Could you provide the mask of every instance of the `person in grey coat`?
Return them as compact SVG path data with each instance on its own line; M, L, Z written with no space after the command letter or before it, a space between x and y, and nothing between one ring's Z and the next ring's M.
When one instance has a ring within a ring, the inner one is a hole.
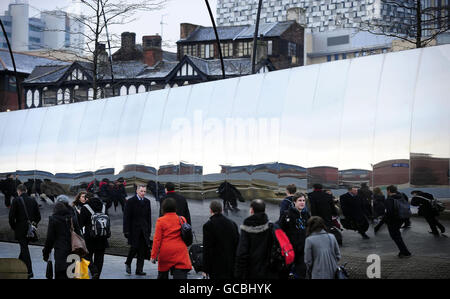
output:
M307 236L305 243L305 248L304 259L311 279L334 279L336 271L338 267L337 263L341 257L338 244L333 234L327 233L324 220L318 216L312 216L307 223Z

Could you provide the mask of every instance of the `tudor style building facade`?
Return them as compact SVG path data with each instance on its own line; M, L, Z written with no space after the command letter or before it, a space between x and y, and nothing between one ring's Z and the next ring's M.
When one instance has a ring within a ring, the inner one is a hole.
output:
M111 68L105 46L101 44L97 74L97 91L93 87L93 63L77 61L71 63L37 66L23 84L25 99L25 108L43 107L84 101L115 96L120 96L222 79L223 75L217 49L211 37L212 27L202 27L190 24L181 24L181 38L178 42L178 53L172 53L161 50L161 36L144 36L141 45L135 43L135 33L126 32L122 33L121 48L112 55L113 66L111 75ZM260 27L261 38L258 44L256 72L266 72L296 66L303 64L303 28L293 21L270 24L265 24ZM220 37L223 42L224 50L228 53L224 60L226 78L241 76L251 74L251 32L255 26L220 27Z

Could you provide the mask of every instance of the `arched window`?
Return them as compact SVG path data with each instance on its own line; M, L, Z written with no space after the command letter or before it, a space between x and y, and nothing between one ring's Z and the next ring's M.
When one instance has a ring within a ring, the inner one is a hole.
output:
M64 97L62 89L59 89L57 92L57 105L63 104L63 97Z
M33 94L31 90L28 90L26 96L26 98L27 108L31 108L33 104Z
M126 86L122 86L120 89L120 96L127 95L127 90Z
M132 84L129 88L128 93L129 95L136 94L136 87L133 85Z
M40 105L40 92L37 90L35 90L34 93L33 102L35 107L39 107Z
M146 92L146 89L144 85L140 85L138 89L138 93L142 93Z
M70 91L67 87L64 92L64 104L66 104L70 103Z

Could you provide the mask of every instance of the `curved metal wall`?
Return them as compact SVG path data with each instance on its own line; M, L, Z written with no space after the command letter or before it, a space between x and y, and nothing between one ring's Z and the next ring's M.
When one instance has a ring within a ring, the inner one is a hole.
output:
M450 45L440 46L332 62L249 76L74 104L0 113L0 173L16 172L22 181L32 178L47 178L71 188L94 179L125 177L129 182L154 180L175 182L178 189L193 199L215 198L217 186L226 179L236 185L247 199L258 197L269 199L282 197L286 185L293 182L302 189L310 188L313 183L320 182L330 189L344 190L346 185L367 182L371 186L399 185L403 189L422 187L430 190L439 197L450 197L449 185L450 129Z

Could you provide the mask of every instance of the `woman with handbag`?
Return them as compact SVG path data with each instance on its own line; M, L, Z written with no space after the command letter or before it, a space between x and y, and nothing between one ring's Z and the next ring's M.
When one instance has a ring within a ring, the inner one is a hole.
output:
M75 232L79 235L81 235L78 223L78 221L73 208L69 205L69 201L68 197L64 195L61 195L57 197L53 215L49 217L47 236L45 245L43 249L43 258L47 263L51 252L54 248L55 279L68 279L67 272L67 268L71 264L67 263L67 258L72 252L72 238L71 229L72 225Z
M321 217L313 216L308 220L306 228L305 255L304 259L311 279L335 279L338 268L338 264L337 263L341 258L338 244L333 234L327 233L325 222Z
M157 219L151 255L151 262L155 264L158 260L158 279L168 279L169 269L174 279L187 279L187 274L192 268L187 247L181 236L181 223L186 222L185 218L176 214L176 201L172 198L166 198L163 203L162 208L163 216Z

